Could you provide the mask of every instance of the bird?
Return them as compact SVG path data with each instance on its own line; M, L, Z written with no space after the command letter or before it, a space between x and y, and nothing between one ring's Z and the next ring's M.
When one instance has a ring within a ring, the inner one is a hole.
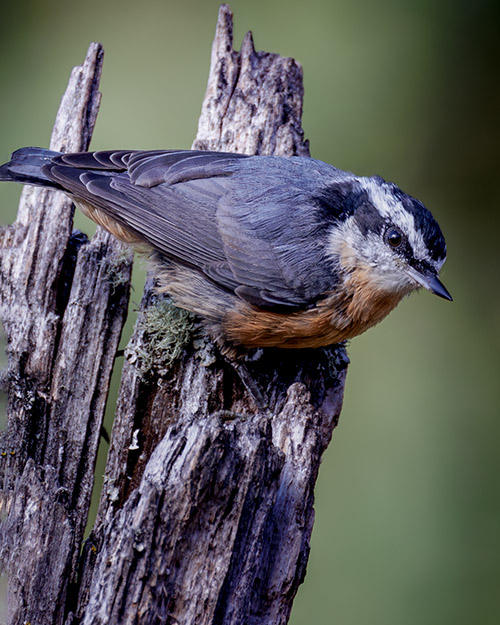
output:
M453 299L438 275L446 259L446 242L437 221L423 204L380 176L362 177L310 157L256 156L235 153L189 150L126 150L61 153L27 146L14 152L9 162L0 167L0 181L12 181L64 191L87 216L122 241L146 252L156 276L158 290L169 294L177 306L200 316L208 333L220 344L240 348L316 348L340 343L361 334L384 319L404 297L421 287L449 301Z

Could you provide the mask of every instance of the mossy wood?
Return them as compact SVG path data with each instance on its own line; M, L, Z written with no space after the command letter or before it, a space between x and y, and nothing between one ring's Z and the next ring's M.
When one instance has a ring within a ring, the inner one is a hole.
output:
M313 521L313 490L322 456L340 414L346 366L344 349L267 351L245 364L247 374L269 403L269 412L259 408L234 368L202 334L196 321L153 292L153 277L148 279L134 333L127 348L99 511L90 537L82 547L104 408L129 296L130 260L120 243L99 229L91 242L72 232L72 207L60 193L28 188L23 193L17 223L1 232L0 309L7 339L8 425L0 440L1 531L0 555L9 580L9 624L117 623L252 624L272 625L287 623L295 593L304 577ZM251 34L246 36L239 54L232 47L232 13L222 4L213 47L208 85L194 148L265 154L309 154L301 127L303 86L301 67L294 60L254 50ZM75 68L56 120L51 148L73 152L87 148L98 109L102 48L92 43L83 67Z

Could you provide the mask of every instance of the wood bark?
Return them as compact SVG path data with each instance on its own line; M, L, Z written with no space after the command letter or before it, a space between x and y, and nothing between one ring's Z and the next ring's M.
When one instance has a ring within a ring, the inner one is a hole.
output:
M313 491L321 458L340 414L347 363L344 347L315 350L260 350L250 353L241 366L227 361L199 328L197 321L154 292L154 278L149 276L132 339L127 347L99 511L92 533L81 549L104 406L128 297L130 262L120 245L100 230L90 243L71 233L72 209L57 192L25 190L17 223L2 233L0 308L8 342L9 422L1 441L3 510L0 555L9 575L10 623L108 623L257 624L286 624L297 589L304 577L314 516ZM222 4L212 51L211 68L194 148L285 155L308 155L301 127L302 99L302 70L294 60L255 50L250 32L238 52L233 51L231 11ZM53 149L85 150L96 117L102 50L94 43L82 68L75 68L55 125ZM255 401L256 393L266 399L267 409Z
M114 238L99 229L90 243L81 233L72 232L73 210L71 203L62 193L27 186L23 191L17 221L1 233L0 273L1 277L0 310L7 341L8 424L1 437L0 478L4 516L0 532L0 558L8 576L9 623L60 623L64 621L68 589L76 580L77 564L90 503L95 463L110 378L125 316L129 293L130 256ZM87 149L95 122L100 100L98 89L103 53L100 44L92 44L83 65L74 69L57 115L50 145L54 150L75 151Z

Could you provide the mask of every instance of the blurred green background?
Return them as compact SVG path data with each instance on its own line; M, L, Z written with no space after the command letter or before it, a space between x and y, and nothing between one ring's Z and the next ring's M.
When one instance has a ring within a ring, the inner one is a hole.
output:
M316 494L316 520L307 577L297 596L291 621L293 625L499 624L500 620L500 414L499 404L500 300L498 284L499 224L499 22L495 1L365 0L252 0L233 0L236 48L248 28L253 31L257 48L292 56L302 63L305 76L304 127L313 156L362 175L380 174L425 202L439 221L448 240L449 258L441 276L456 300L451 304L424 292L409 298L381 325L353 341L349 349L351 360L341 421L323 461ZM92 145L93 149L188 147L194 138L209 65L210 51L219 2L215 0L168 0L116 1L20 0L3 6L0 27L0 160L6 160L12 150L25 145L47 145L53 120L72 65L82 62L89 41L102 41L106 51L102 84L103 100ZM19 190L15 185L0 185L2 222L13 221ZM77 226L91 230L82 217Z

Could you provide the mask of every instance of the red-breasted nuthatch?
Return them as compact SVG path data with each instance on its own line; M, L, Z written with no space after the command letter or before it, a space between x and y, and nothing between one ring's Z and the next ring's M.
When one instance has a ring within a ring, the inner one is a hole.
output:
M38 148L24 148L13 153L11 161L0 168L0 179L61 189L94 221L123 241L148 247L161 290L169 293L177 305L201 316L211 334L220 341L247 347L275 347L295 348L324 346L355 337L383 319L409 292L422 287L446 299L453 299L437 277L446 257L446 245L439 226L424 205L379 177L358 177L311 158L262 156L196 151L110 151L64 154Z

